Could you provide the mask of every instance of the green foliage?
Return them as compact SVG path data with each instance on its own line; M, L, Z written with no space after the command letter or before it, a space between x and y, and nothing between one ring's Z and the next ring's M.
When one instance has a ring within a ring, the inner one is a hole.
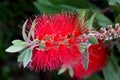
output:
M34 38L34 29L36 24L37 24L35 19L32 23L32 25L28 34L28 39L30 39L31 35L33 40Z
M120 5L120 0L108 0L109 5L113 5L118 4Z
M67 69L64 65L62 65L58 72L58 75L62 74L66 71L68 70L68 72L70 77L73 77L74 73L73 69L70 65Z
M26 32L26 26L28 21L27 19L23 25L22 29L22 33L23 39L27 42L28 42L28 38Z
M96 37L91 35L89 38L89 42L92 44L98 44L98 41L97 41Z
M103 71L104 76L105 80L119 80L120 78L119 70L120 72L119 67L117 64L118 60L113 54L110 58L110 59L108 63L107 67L104 68Z
M88 50L90 45L89 42L87 42L85 43L86 47L84 51L81 55L82 61L82 65L85 70L87 70L89 65L88 66L89 62L89 54Z
M112 24L111 20L109 19L105 16L99 12L101 10L93 4L88 2L89 1L83 0L76 0L78 1L72 0L73 1L65 0L57 0L59 1L53 0L37 0L37 2L34 2L34 3L38 10L40 10L40 12L45 13L51 13L60 12L65 10L70 11L81 9L87 9L91 10L91 12L95 13L97 15L96 18L98 25L102 26L106 26Z
M115 22L116 23L120 23L120 14L116 17Z
M86 42L82 43L81 43L77 46L79 46L79 50L81 54L82 61L82 65L85 70L89 69L88 68L89 60L89 54L88 50L91 44L92 43Z
M33 21L30 29L28 32L28 36L26 33L26 26L28 21L27 19L23 25L22 30L22 34L23 38L25 41L25 42L21 40L15 40L11 42L14 44L5 50L7 52L15 53L16 52L21 52L19 51L24 50L20 56L18 57L18 61L21 62L22 61L24 69L26 67L30 61L32 57L32 51L33 49L36 45L37 40L35 39L34 41L34 34L33 36L34 32L33 31L36 24L35 20ZM32 36L32 41L31 39Z
M18 52L26 48L28 45L27 43L20 40L16 40L12 41L13 45L9 47L4 51L12 53Z
M26 54L26 50L22 51L22 52L18 57L17 62L23 62L24 58Z
M58 72L58 74L60 74L64 73L67 69L63 64Z
M74 72L72 67L69 67L68 70L70 77L73 77L74 76Z
M84 43L80 43L78 46L80 52L83 53L84 52L86 48L86 44Z
M97 80L95 79L100 80L105 80L98 74L92 74L94 75L90 75L92 76L87 79L88 80Z
M23 46L19 45L21 46L15 45L13 45L9 47L4 51L13 53L18 52L24 49L26 46Z
M95 12L97 16L96 17L96 21L100 26L107 27L107 26L112 24L111 20L107 17L99 12L95 10L93 10L94 14Z
M90 19L86 21L84 26L88 26L88 27L91 31L93 28L93 26L92 26L95 16L95 15L94 13Z
M78 9L77 11L79 15L80 13L79 17L79 21L80 19L82 21L85 17L86 10L80 10Z
M20 62L24 63L23 64L24 69L28 64L30 61L32 57L32 51L29 47L28 49L26 49L23 51L21 53L18 57L17 61Z
M26 54L25 55L23 59L23 64L24 68L27 66L30 61L32 57L32 50L29 48L25 50L22 54Z

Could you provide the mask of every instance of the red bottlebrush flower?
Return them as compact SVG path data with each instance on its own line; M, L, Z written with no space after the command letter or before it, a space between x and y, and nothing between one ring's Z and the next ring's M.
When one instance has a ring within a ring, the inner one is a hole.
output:
M100 41L99 44L92 45L90 46L88 51L89 57L89 62L88 69L86 70L83 68L82 63L81 53L78 48L79 41L78 41L80 36L81 36L87 32L87 29L83 27L83 21L81 21L79 20L79 16L77 16L72 13L61 13L63 14L45 15L44 15L40 17L36 17L36 19L35 19L37 24L35 26L34 31L35 39L38 39L40 44L38 47L35 47L32 53L32 58L28 66L31 70L37 70L35 71L45 70L43 71L50 70L58 70L63 64L67 68L70 66L72 66L74 71L74 76L78 78L80 78L88 76L97 71L101 69L106 64L107 60L107 54L106 49Z
M82 23L78 23L78 19L79 17L74 15L73 13L61 13L63 14L48 15L44 15L41 17L37 17L36 20L37 24L35 28L35 33L34 33L36 38L42 42L43 42L44 47L45 48L41 50L39 49L34 49L33 53L32 60L29 65L29 67L33 70L39 71L42 70L51 70L58 69L64 64L68 66L69 64L69 66L75 62L76 60L78 61L80 53L78 50L76 41L78 37L87 31L87 29L83 28L82 27Z

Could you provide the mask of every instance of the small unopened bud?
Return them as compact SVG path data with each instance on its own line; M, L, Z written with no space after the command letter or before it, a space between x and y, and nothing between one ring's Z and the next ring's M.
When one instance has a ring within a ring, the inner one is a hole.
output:
M108 29L112 29L112 25L108 25Z
M116 23L115 25L115 29L119 29L117 28L120 27L119 23Z
M106 31L107 33L106 28L105 29L104 27L100 29L100 33L106 33Z

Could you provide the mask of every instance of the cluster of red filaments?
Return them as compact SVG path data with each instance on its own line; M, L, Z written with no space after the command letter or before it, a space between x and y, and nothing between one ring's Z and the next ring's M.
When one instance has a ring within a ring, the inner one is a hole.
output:
M64 65L66 68L71 67L72 67L74 72L74 76L78 78L79 79L90 75L95 72L100 70L100 69L106 65L107 59L107 54L106 47L102 44L102 40L98 40L98 44L94 44L89 47L88 52L89 56L89 60L88 69L86 70L83 68L81 54L82 56L82 54L79 49L79 43L88 41L89 35L92 35L90 34L85 35L90 31L82 24L84 24L82 20L79 20L79 15L76 15L72 13L61 13L63 14L45 15L44 15L40 17L36 17L35 19L37 24L35 26L34 31L35 39L37 39L39 41L36 43L40 45L38 46L37 46L33 49L31 63L30 61L28 67L32 70L38 71L42 70L46 71L47 70L59 70L62 65ZM28 25L28 29L30 25Z

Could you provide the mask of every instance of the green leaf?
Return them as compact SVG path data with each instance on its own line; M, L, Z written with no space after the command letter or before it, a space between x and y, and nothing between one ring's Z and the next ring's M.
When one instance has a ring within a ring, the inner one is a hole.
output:
M12 53L18 52L24 49L26 46L23 46L13 45L9 47L4 51Z
M23 61L23 67L25 68L28 64L30 61L32 57L32 50L29 48L25 50L25 55Z
M69 67L68 70L70 76L73 77L74 73L73 68L71 67Z
M85 50L81 55L83 68L86 70L88 69L89 59L89 54L88 50L90 45L89 42L86 42L86 46L87 46Z
M56 6L55 6L52 4L47 0L37 0L37 2L34 2L34 4L39 11L43 13L46 12L44 13L49 13L60 12L60 9Z
M81 54L83 67L86 71L88 69L89 59L89 54L87 50L87 48L84 53Z
M105 80L120 80L119 75L120 74L113 72L114 71L110 70L110 67L106 67L108 68L104 68L103 71L104 76Z
M95 9L99 9L93 4L92 4L86 0L69 0L71 1L67 0L56 0L58 1L54 0L49 0L52 4L57 5L66 5L73 6L74 7L83 9L83 8L87 9L85 8L90 8L91 7ZM44 1L45 1L46 0L44 0Z
M117 61L115 58L110 57L109 62L110 60L109 64L110 62L111 68L116 74L118 72ZM114 56L113 55L113 57L114 57Z
M88 40L91 44L98 44L98 42L96 38L96 37L91 35Z
M84 9L88 8L91 8L92 6L92 9L97 9L98 11L98 8L96 6L85 0L76 0L78 1L73 0L69 1L70 0L56 0L58 1L54 0L37 0L37 2L34 2L34 4L39 11L43 13L51 13L60 12L65 10L70 11L71 10L72 11L78 9L82 8L80 9L86 8Z
M24 50L18 57L17 62L23 62L26 52L26 50Z
M59 75L63 73L67 70L63 64L58 72L58 76Z
M120 6L120 0L108 0L109 5L114 5L119 4Z
M120 43L117 43L116 46L120 52Z
M44 50L46 46L45 43L40 43L39 45L39 49L42 50Z
M28 34L28 39L30 40L31 35L34 40L34 29L37 23L36 24L36 20L35 19L32 23L32 25Z
M82 53L85 51L86 47L87 47L85 43L80 43L78 46L79 51Z
M118 63L118 59L112 54L110 59L107 65L103 70L103 72L105 80L120 80L119 71L119 67L117 63ZM112 62L111 63L111 61L112 61Z
M85 26L87 26L90 30L94 28L93 27L92 25L96 14L93 14L91 18L85 22Z
M118 16L119 19L120 11L120 5L116 4L115 5L111 5L113 11L115 12L113 13L114 15L115 21ZM119 20L119 22L120 22L120 21Z
M23 41L21 40L14 40L11 42L15 45L18 45L23 43Z
M28 42L28 38L26 32L26 27L28 20L28 18L23 25L22 29L22 33L23 39L27 42Z
M24 46L27 47L28 45L28 43L21 40L14 40L13 39L12 44L18 46L16 45L20 46Z
M87 80L105 80L101 77L102 76L98 74L94 74L90 76L90 78L89 76Z
M120 13L115 19L115 23L120 23Z
M99 12L100 11L94 10L92 9L93 12L97 15L96 18L97 21L100 26L102 26L107 27L107 26L112 24L112 21L107 17Z
M77 11L79 15L79 20L82 21L85 17L86 10L84 9L85 10L78 9Z

